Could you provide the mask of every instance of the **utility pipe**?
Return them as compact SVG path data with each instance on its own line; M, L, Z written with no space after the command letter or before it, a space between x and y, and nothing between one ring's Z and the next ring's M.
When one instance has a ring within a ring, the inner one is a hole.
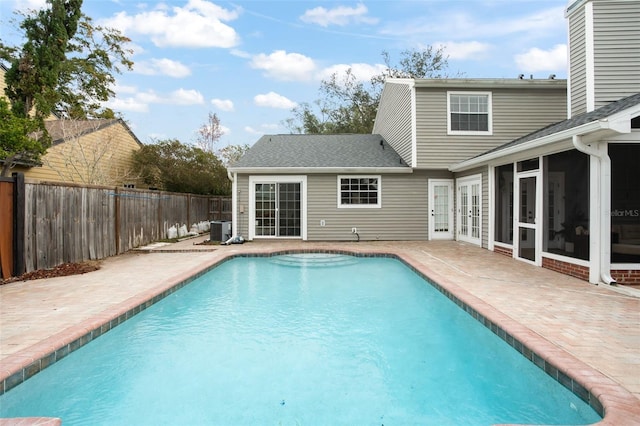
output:
M584 143L581 135L574 135L572 138L573 146L579 151L589 155L597 160L599 167L599 176L596 177L596 189L591 193L595 192L595 203L598 204L598 215L599 225L596 231L596 247L599 254L598 265L598 271L600 280L606 284L611 285L615 285L615 279L610 275L611 263L610 251L611 243L611 234L605 230L610 230L611 182L611 161L605 149L597 149ZM593 179L590 186L593 186Z

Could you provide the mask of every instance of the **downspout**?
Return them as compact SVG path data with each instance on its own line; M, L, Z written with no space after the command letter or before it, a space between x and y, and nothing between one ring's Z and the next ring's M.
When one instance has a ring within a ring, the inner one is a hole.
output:
M611 264L610 250L611 244L611 233L604 230L610 230L611 180L611 161L606 151L597 149L585 144L582 140L581 135L574 135L572 139L573 145L577 150L597 159L599 166L600 176L598 176L597 188L595 188L596 198L596 202L599 206L598 217L599 215L599 228L597 231L598 244L602 247L599 247L598 271L600 280L606 284L611 285L615 285L615 280L610 276Z
M235 172L233 175L227 168L227 175L228 179L232 182L232 231L231 233L233 237L237 236L238 231L237 214L237 209L236 205L237 199L236 193L237 189L237 182L235 178Z

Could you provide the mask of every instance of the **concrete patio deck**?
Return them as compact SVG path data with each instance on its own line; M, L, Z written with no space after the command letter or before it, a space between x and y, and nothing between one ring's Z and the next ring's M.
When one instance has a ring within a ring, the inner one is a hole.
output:
M603 405L606 416L601 425L640 425L640 291L592 285L577 279L523 263L477 247L457 242L343 242L261 241L229 246L201 244L206 236L169 245L152 245L136 251L103 260L101 270L81 275L12 283L0 286L0 392L4 392L72 350L98 336L139 310L139 306L199 272L230 256L248 253L270 253L279 251L312 250L394 254L473 309L477 315L496 325L505 340L517 341L535 353L534 362L557 376L559 382L576 381Z

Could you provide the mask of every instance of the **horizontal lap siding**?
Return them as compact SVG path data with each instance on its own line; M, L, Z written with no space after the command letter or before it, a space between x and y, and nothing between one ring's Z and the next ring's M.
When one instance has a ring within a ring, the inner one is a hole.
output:
M524 87L518 90L492 89L492 105L493 135L447 135L447 89L418 89L416 93L418 162L417 167L427 169L446 169L451 165L468 159L541 128L566 118L566 91L562 89L528 89ZM480 90L485 93L490 90Z
M351 241L358 238L350 232L353 227L357 228L361 240L426 240L428 235L427 177L423 174L381 175L382 198L382 208L345 209L337 207L337 175L309 175L308 180L308 240L343 241ZM320 220L325 220L325 227L320 226Z
M618 99L640 92L640 2L609 1L611 2L594 2L594 56L595 78L595 109Z
M570 25L569 34L570 52L569 50L570 76L571 106L571 117L587 111L586 99L587 95L586 66L586 50L585 25L584 21L585 17L584 9L581 9L569 18Z
M237 188L237 211L236 219L237 223L233 225L236 230L235 235L247 237L249 233L248 231L249 211L250 208L249 203L249 175L237 175L237 180L236 184Z
M373 131L374 134L381 134L396 151L406 163L410 165L412 161L412 112L411 108L412 102L412 90L409 84L401 84L387 83L384 88Z

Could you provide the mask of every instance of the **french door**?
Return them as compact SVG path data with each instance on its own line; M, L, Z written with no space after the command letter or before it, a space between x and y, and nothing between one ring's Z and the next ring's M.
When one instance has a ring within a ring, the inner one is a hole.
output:
M429 227L429 240L440 239L452 240L454 236L454 212L453 181L449 179L430 179L428 184L429 198L429 217L428 221Z
M271 181L262 179L258 181L251 181L251 201L252 206L250 217L250 227L249 231L250 237L302 237L304 233L303 225L304 221L303 191L304 186L302 181Z
M481 229L482 218L481 213L482 205L481 192L482 194L481 179L481 174L463 178L457 180L457 215L458 223L457 236L458 240L468 242L477 245L481 245L482 227Z

